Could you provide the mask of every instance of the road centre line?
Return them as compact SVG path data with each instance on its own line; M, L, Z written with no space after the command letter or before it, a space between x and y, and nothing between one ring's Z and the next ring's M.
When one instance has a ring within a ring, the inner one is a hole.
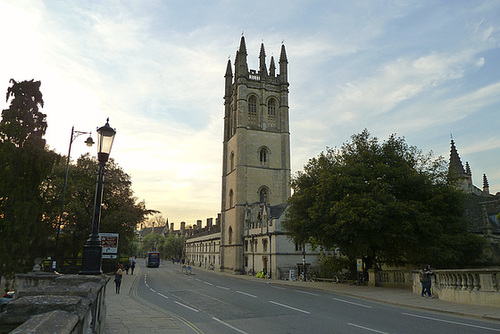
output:
M222 289L227 290L231 290L229 288L221 286L218 286L216 287Z
M470 327L487 330L493 331L500 332L500 329L491 328L482 326L464 323L447 320L435 318L408 313L401 313L404 315L420 318L424 319L431 320L448 323L453 324Z
M164 298L168 299L168 296L164 295L160 293L157 294Z
M348 325L363 329L369 331L382 334L388 334L388 333L380 331L366 327L358 325L352 323L348 323Z
M319 294L309 292L298 290L293 290L299 293L310 295L317 296L319 296Z
M152 288L149 288L152 292L157 293L157 291Z
M181 303L177 301L174 302L177 303L179 305L191 310L195 312L199 312L200 311L191 307Z
M274 304L277 305L294 310L300 312L308 314L310 314L310 312L303 310L290 306L276 302L272 301L269 301L269 302Z
M257 298L257 296L247 293L240 291L236 291L236 292L250 297Z
M232 329L238 332L243 334L247 334L247 332L245 332L225 322L214 317L212 319Z
M201 282L201 279L195 278L195 280Z
M346 300L335 298L331 298L334 300L350 304L362 307L368 308L372 308L372 306L361 304L353 302L351 302Z
M204 283L208 285L213 286L213 284L209 282L204 281Z

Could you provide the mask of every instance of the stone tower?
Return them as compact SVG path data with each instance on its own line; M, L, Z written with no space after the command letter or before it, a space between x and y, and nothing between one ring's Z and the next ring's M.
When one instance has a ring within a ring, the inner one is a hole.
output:
M239 272L243 267L244 256L243 244L245 221L248 205L258 203L269 206L285 203L290 195L290 136L289 132L288 79L287 72L288 62L285 47L282 43L279 61L279 74L277 74L274 57L270 58L269 72L266 65L265 44L261 44L258 70L248 70L245 38L242 35L239 48L236 53L233 76L231 61L228 60L225 76L223 159L221 213L221 269Z

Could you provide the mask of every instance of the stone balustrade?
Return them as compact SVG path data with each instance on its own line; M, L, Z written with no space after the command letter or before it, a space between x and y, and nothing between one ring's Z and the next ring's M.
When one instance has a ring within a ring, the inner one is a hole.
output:
M370 270L368 271L369 277L368 283L372 286L386 287L399 288L411 288L412 284L412 273L410 272L398 270L386 270L380 271Z
M106 284L109 278L105 276L59 275L32 272L27 274L17 275L15 287L16 294L14 300L9 303L4 311L0 313L0 332L23 333L59 333L64 334L101 333L103 328L106 314L105 299L105 292Z
M432 293L440 299L455 302L468 304L500 307L500 268L494 269L465 269L443 270L433 270L434 274L432 277ZM421 294L421 284L419 280L419 271L412 272L413 280L413 292Z

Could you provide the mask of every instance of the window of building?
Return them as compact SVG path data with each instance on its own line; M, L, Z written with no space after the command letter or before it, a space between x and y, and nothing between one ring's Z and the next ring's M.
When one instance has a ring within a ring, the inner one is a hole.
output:
M264 239L262 240L263 252L267 252L267 246L268 242L267 239Z
M295 251L302 251L302 244L298 243L295 243Z
M276 104L277 106L276 100L272 98L272 99L269 100L268 105L268 126L271 127L276 127Z
M233 232L232 227L229 227L228 234L228 244L232 244Z
M259 191L259 202L263 204L268 203L268 189L264 187Z
M232 208L233 206L233 191L234 190L230 189L229 194L229 208Z
M231 172L234 168L234 152L231 152L230 157L230 170Z
M248 251L248 240L245 240L245 247L244 245L245 251Z
M259 159L260 163L262 166L266 166L269 165L269 150L265 147L261 147L259 150Z
M249 97L248 104L248 116L249 124L252 125L257 125L258 123L257 104L257 100L256 96L253 95Z

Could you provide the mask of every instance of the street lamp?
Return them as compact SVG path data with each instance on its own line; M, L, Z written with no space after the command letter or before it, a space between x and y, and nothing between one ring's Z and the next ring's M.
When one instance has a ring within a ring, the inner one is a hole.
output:
M116 132L109 124L109 119L108 117L106 124L98 129L97 130L97 136L99 169L98 173L96 189L94 209L92 225L92 232L84 247L82 269L78 274L89 275L100 275L101 273L102 248L100 243L99 234L99 228L101 212L102 199L103 189L104 169L109 157Z
M55 256L58 257L58 246L61 227L61 222L64 209L64 204L68 178L69 170L70 159L72 144L75 139L81 135L85 134L89 134L89 136L85 142L87 146L91 147L94 143L94 142L91 136L91 132L87 132L77 131L74 130L74 126L72 126L69 147L64 182L62 196L60 212L58 219L58 228L56 237L55 248ZM53 268L55 269L57 263L53 263Z

